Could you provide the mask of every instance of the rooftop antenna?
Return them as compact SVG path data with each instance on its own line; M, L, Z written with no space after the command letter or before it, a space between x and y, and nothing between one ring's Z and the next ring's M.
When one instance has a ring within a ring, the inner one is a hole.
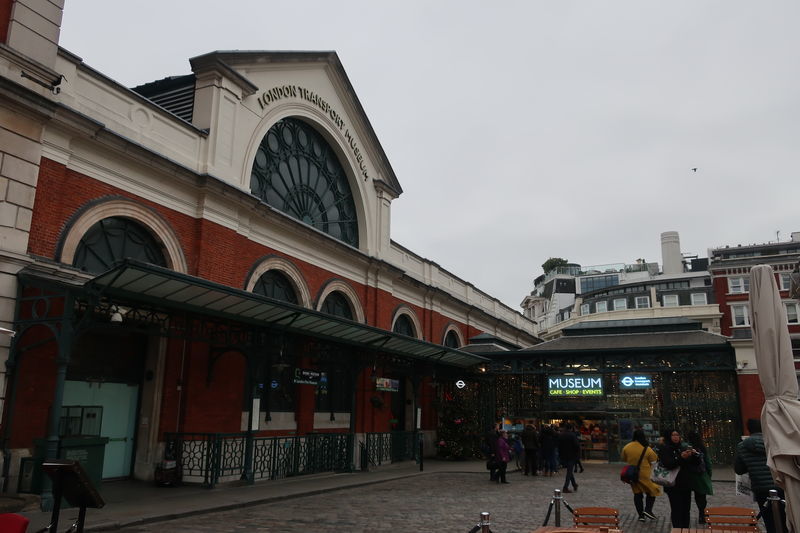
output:
M776 232L776 238L777 242L780 242L780 232L778 229Z

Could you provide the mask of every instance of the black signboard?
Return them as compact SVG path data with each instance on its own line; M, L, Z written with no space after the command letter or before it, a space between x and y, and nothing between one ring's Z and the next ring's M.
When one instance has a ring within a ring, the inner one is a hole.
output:
M295 368L293 380L294 384L299 384L316 385L319 383L322 372L314 370L306 369Z

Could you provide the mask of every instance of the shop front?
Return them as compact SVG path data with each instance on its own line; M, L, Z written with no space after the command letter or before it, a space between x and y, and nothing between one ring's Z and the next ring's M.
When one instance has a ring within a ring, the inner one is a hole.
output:
M555 425L570 422L580 431L584 458L614 462L619 460L621 448L630 441L634 430L641 427L654 445L664 430L675 427L683 431L698 430L704 438L714 461L722 463L732 462L736 440L741 433L741 423L738 416L738 395L733 352L724 338L698 330L659 332L656 322L652 334L614 334L581 336L575 333L525 350L503 354L502 359L495 355L488 371L496 375L497 414L524 423Z

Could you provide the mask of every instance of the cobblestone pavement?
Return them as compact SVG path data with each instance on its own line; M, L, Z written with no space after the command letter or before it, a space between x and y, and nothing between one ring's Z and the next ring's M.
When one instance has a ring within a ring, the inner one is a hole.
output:
M488 481L488 472L476 473L432 473L361 487L340 490L247 507L233 511L217 512L122 529L128 533L163 532L228 532L251 531L289 532L365 532L382 531L425 532L468 532L478 521L481 511L491 512L491 530L495 533L513 533L530 532L543 524L554 490L561 487L563 477L524 476L519 472L509 473L510 484L500 485ZM640 523L636 520L630 488L618 480L619 465L593 464L576 476L579 486L578 492L563 495L571 507L590 506L611 506L620 509L623 530L627 533L669 533L669 501L664 494L658 498L654 511L658 518L655 522ZM750 501L735 495L733 482L714 482L715 496L709 496L709 506L726 505L751 506ZM571 525L572 521L568 511L562 508L562 525ZM692 506L692 521L697 522L697 508ZM555 525L555 519L551 517L548 525Z

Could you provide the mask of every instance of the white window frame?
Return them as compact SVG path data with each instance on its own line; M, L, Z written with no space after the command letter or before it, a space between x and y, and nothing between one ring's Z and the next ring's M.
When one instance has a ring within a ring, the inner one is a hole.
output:
M800 305L796 302L783 302L786 309L787 319L787 324L794 325L800 324ZM793 313L790 315L790 308L793 309Z
M637 296L635 299L635 307L638 309L646 308L650 308L650 297L648 296ZM640 305L640 301L642 304L644 305Z
M580 312L581 316L585 316L590 314L590 304L586 303L582 304L581 303Z
M613 307L614 311L623 310L624 310L628 309L628 305L627 298L615 298L613 301ZM618 305L621 301L622 305L620 306Z
M739 276L735 277L728 277L728 289L729 294L745 294L749 293L749 276Z
M730 304L731 317L731 321L732 327L750 327L749 304ZM741 315L742 323L737 323L737 310L742 310Z
M662 307L677 307L680 305L679 298L678 294L662 294ZM674 303L672 302L674 298Z
M780 290L784 291L791 290L791 273L779 273L779 277L780 281L779 286Z
M604 301L600 301L596 302L595 307L596 313L607 312L608 308L607 301L602 300Z
M691 305L707 305L708 302L706 293L691 293ZM695 301L699 299L701 301Z

